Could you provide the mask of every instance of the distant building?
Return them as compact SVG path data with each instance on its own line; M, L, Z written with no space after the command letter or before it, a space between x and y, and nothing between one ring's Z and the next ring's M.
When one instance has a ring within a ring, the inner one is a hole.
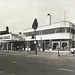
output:
M15 34L9 33L9 29L10 28L6 27L6 31L0 31L0 50L12 50L25 49L25 40L23 35L21 34Z
M43 50L41 51L49 50L47 51L53 50L57 50L58 48L62 51L69 51L71 47L75 47L75 25L72 23L68 21L63 21L49 25L41 26L40 25L37 29L36 34L37 46L37 50ZM25 29L24 32L26 44L26 49L28 47L32 50L34 50L34 29L30 28L31 29Z
M7 25L6 30L2 31L0 31L0 35L7 34L9 34L9 27Z

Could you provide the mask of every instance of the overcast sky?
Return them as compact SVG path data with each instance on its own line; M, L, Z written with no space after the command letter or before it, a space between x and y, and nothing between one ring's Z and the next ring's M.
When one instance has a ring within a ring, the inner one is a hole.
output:
M75 0L0 0L0 30L4 30L6 26L9 26L10 30L10 32L15 33L17 33L21 31L23 32L24 29L31 28L32 26L32 25L34 18L37 18L39 23L39 27L41 25L47 25L47 15L49 12L52 16L52 23L57 22L64 20L64 10L65 12L65 18L67 21L71 21L71 22L75 23Z

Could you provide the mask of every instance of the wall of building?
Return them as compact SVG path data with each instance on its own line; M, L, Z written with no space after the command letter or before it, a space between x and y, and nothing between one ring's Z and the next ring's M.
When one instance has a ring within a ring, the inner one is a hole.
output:
M73 23L66 21L68 22L64 21L66 22L62 21L61 22L55 23L51 25L42 26L37 28L36 33L36 37L37 43L38 41L37 46L37 48L40 48L38 49L39 51L42 47L42 50L47 50L45 49L52 50L50 49L54 50L55 49L56 51L58 46L60 50L68 50L75 45L75 41L74 43L75 39L75 27ZM28 30L24 30L24 34L26 35L25 40L29 42L30 44L30 42L36 40L34 39L32 39L32 35L34 35L34 30L32 29L26 29ZM41 42L42 39L42 44Z
M25 50L25 39L22 35L16 34L3 34L5 35L0 35L0 50L12 50L23 49L24 48Z

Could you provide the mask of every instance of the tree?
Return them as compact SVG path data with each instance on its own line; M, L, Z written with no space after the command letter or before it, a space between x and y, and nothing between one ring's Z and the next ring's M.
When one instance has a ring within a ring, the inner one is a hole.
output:
M32 27L33 29L37 29L38 25L37 19L35 17Z

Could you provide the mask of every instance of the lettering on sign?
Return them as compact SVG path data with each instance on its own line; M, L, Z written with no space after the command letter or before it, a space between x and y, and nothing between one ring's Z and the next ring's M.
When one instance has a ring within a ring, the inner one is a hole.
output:
M0 38L1 40L10 39L10 36L1 36Z

